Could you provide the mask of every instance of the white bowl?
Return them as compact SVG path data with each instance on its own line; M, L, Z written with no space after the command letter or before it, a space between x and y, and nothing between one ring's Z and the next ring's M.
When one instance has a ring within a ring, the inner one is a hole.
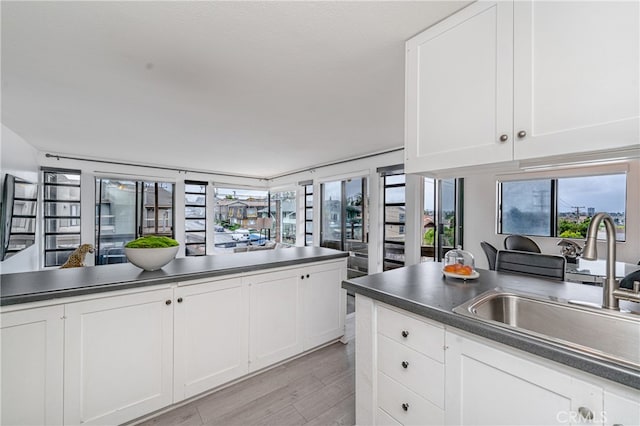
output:
M175 246L173 247L151 248L125 248L125 253L130 263L131 263L147 271L152 271L160 269L174 259L180 246Z

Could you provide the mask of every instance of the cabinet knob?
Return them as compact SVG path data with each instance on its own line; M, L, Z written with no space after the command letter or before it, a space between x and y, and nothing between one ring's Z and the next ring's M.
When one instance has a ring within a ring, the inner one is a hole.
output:
M307 273L306 278L309 278L311 276L308 274Z
M403 368L407 369L409 364L407 361L402 361L402 363L401 364Z
M591 410L586 407L579 407L578 410L578 412L581 416L583 418L586 420L593 420L594 416L594 414Z
M305 277L304 276L304 275L301 275L300 279L301 278L302 281Z
M165 303L167 305L169 305L173 302L170 300L166 300Z
M508 141L509 138L507 134L502 134L499 139L501 142L505 142Z
M517 133L518 138L522 138L526 137L527 134L526 131L522 130Z
M408 403L404 403L402 404L402 408L404 411L408 411L409 405Z
M410 333L406 330L403 330L401 333L401 334L403 338L407 338L409 334Z
M180 296L177 300L178 303L182 303L183 302L183 298L181 297Z

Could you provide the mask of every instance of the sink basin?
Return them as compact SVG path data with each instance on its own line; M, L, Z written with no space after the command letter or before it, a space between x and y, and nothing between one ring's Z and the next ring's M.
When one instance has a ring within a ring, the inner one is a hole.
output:
M496 289L487 292L453 309L456 313L542 339L557 345L576 350L597 358L615 362L640 371L640 316L633 314L587 307L553 299L500 289Z

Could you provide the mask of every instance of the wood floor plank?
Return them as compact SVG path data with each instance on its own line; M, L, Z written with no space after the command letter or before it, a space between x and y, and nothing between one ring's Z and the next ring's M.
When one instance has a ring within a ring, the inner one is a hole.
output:
M354 376L355 352L355 340L349 340L348 344L336 343L315 351L302 357L262 373L151 419L140 424L147 426L199 426L203 425L246 426L256 425L267 426L291 426L305 424L311 426L329 425L350 426L355 423ZM354 325L354 316L347 316L347 330Z

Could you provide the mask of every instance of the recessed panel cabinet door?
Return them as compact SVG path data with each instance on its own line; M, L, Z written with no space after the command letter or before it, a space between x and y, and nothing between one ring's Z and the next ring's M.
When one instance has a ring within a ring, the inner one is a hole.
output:
M406 43L406 75L405 172L409 173L512 160L513 65L513 4L509 2L479 2L468 7L411 39Z
M1 425L58 425L63 423L63 377L64 307L55 306L4 313L0 315L1 373Z
M175 326L174 401L179 401L220 385L248 373L248 324L249 320L247 287L243 286L240 278L199 283L177 288L175 292L174 322Z
M346 291L341 288L342 279L346 279L345 273L346 269L345 260L332 265L321 265L305 268L304 278L301 282L304 304L304 310L302 314L304 318L304 351L345 335Z
M537 425L588 424L602 424L603 398L602 388L544 366L503 349L492 347L493 343L484 344L447 331L445 403L446 407L446 424L467 425L507 425L526 424Z
M590 1L586 2L516 1L514 7L514 132L516 136L514 143L514 158L520 159L589 151L606 150L632 146L640 147L640 4L636 1Z
M173 322L172 288L119 296L109 297L66 305L65 346L65 391L64 408L65 424L119 424L156 410L172 403L173 351Z
M267 273L245 278L249 286L250 298L250 336L249 340L250 356L250 371L255 371L302 352L302 331L300 310L301 302L299 283L302 272L296 270Z

